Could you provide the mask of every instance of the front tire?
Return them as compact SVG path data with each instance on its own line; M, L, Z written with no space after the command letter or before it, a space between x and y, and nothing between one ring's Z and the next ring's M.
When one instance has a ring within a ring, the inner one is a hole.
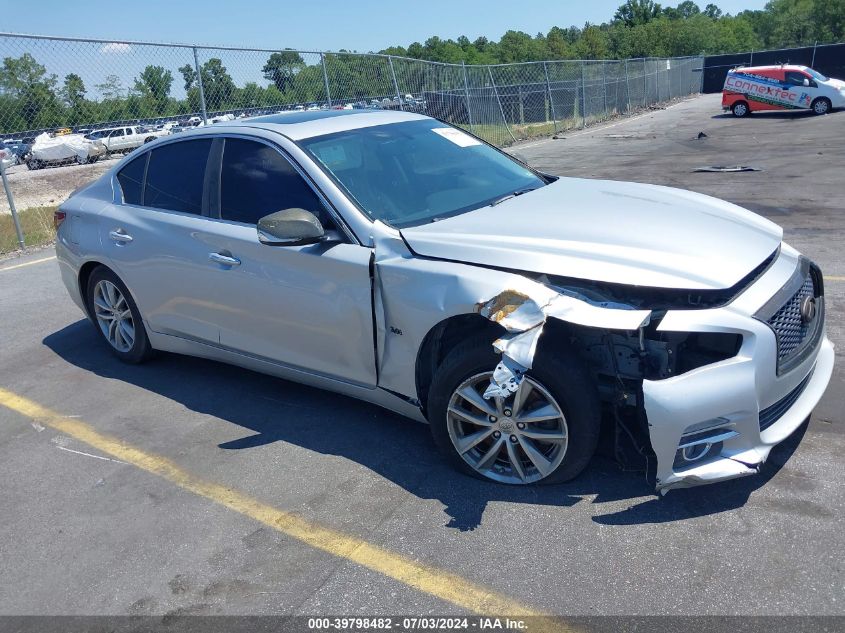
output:
M747 117L750 113L750 109L747 102L742 101L734 103L731 109L734 116L738 118L742 118Z
M152 356L153 351L146 333L141 315L127 288L117 275L107 268L101 266L94 270L88 280L86 296L89 314L97 330L109 346L113 354L126 363L135 364L143 362Z
M830 100L824 97L816 98L811 105L812 110L815 115L824 115L829 113L832 108L832 104Z
M435 443L454 467L465 474L506 484L557 483L573 479L584 469L595 452L600 429L600 406L595 386L583 366L573 357L537 354L533 368L527 372L517 392L506 399L483 400L482 395L501 356L495 353L489 340L470 340L451 351L435 374L428 401L428 415Z

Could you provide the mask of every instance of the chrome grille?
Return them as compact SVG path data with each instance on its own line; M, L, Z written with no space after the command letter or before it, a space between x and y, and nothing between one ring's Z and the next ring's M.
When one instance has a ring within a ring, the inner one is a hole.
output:
M800 311L802 302L807 298L814 296L814 286L812 276L808 274L799 290L767 321L777 335L778 349L778 360L781 361L787 358L802 345L813 323L806 324L802 322Z

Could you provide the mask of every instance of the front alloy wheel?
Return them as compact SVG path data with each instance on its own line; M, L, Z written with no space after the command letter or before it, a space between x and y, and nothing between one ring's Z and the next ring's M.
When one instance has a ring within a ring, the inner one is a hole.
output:
M825 98L818 98L813 102L812 107L813 112L817 115L824 115L829 113L831 109L831 102Z
M127 353L131 350L135 341L135 325L128 302L118 287L110 281L105 279L97 282L94 288L94 312L97 323L103 335L112 347L119 352Z
M479 474L487 478L504 483L532 483L546 477L558 468L566 455L568 443L568 427L563 411L549 391L532 377L526 375L516 392L506 399L498 397L486 401L481 395L490 383L492 372L484 372L468 378L454 391L447 409L447 423L449 436L455 449L465 462Z

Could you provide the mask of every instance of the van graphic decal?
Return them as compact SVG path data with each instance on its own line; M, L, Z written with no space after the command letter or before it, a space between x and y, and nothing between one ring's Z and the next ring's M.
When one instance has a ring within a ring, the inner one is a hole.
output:
M765 104L789 108L796 108L809 107L810 97L806 92L800 95L786 83L770 78L750 73L730 72L726 79L724 89L732 92L741 94L750 100Z

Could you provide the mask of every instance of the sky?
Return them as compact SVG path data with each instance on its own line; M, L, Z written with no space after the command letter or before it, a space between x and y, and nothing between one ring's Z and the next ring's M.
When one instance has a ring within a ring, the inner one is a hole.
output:
M482 35L496 41L509 29L525 31L533 35L555 26L564 27L609 21L622 0L482 0L423 0L380 2L373 0L298 0L294 2L263 0L149 0L130 2L115 0L0 0L0 30L21 33L166 42L315 50L335 50L376 51L392 45L406 45L436 35L446 39L465 35L472 40ZM716 4L726 13L763 8L767 0L715 0ZM700 0L702 8L711 0ZM662 4L676 6L677 1Z

